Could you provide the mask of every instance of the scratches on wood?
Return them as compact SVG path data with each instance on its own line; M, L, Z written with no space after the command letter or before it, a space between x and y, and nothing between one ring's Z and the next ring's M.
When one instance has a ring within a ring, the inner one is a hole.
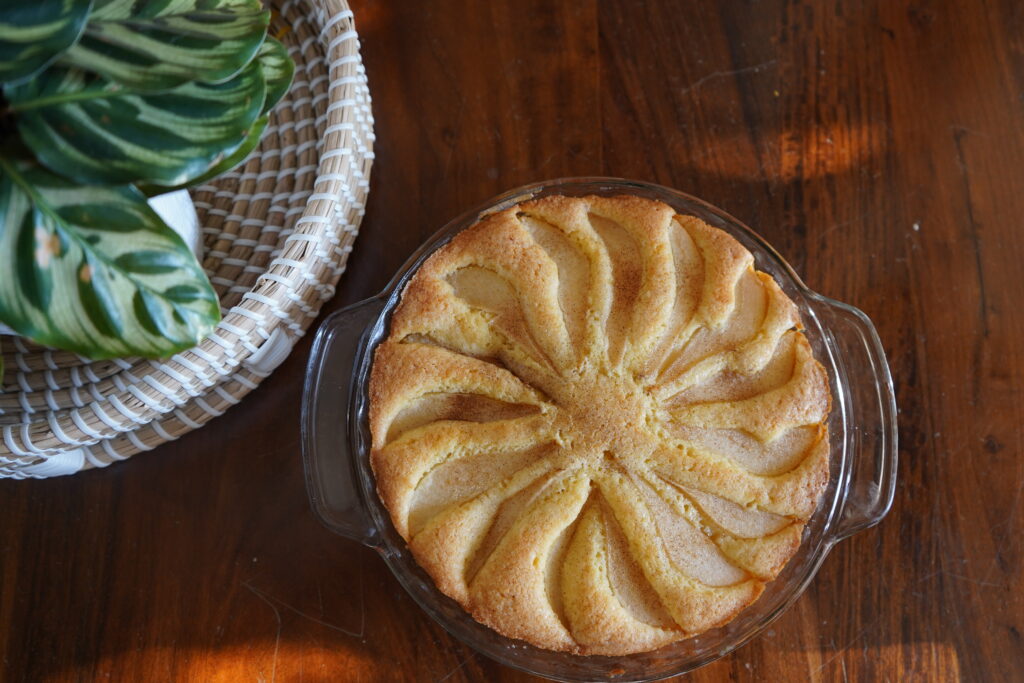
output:
M276 676L277 662L279 653L282 628L282 623L281 614L274 602L270 598L247 582L241 584L254 594L260 600L269 606L273 612L276 623L276 630L271 671L271 683L276 682Z
M723 71L715 71L704 76L687 86L678 91L677 96L681 97L695 91L712 80L724 78L734 78L748 74L761 72L778 63L778 59L773 59L763 63L746 67Z
M318 618L303 611L277 597L272 596L256 588L250 582L243 582L242 585L273 608L280 624L280 613L277 608L280 607L299 616L304 619L329 629L357 638L362 639L365 634L365 605L360 597L360 629L356 632ZM278 640L280 636L280 628L279 627Z

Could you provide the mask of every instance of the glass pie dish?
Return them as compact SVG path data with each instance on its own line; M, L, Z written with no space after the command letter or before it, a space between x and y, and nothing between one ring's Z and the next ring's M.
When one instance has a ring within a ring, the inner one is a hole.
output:
M860 310L810 291L781 256L748 227L707 203L674 190L642 182L603 178L574 178L543 182L514 189L453 220L413 254L381 294L330 315L318 330L307 371L302 410L302 440L308 493L316 514L334 532L374 548L415 601L444 628L476 650L508 666L553 679L571 681L649 681L684 673L724 656L757 635L796 600L809 583L834 544L879 522L888 511L894 495L897 458L896 406L892 382L881 344L871 322ZM503 636L480 623L455 602L442 594L414 559L378 497L369 461L368 390L373 350L387 335L389 321L407 281L428 256L482 216L527 200L554 194L577 196L630 194L662 201L681 214L693 215L733 236L753 254L756 268L770 274L798 307L814 354L829 374L833 406L828 422L830 445L830 479L818 507L805 529L799 549L776 579L768 584L760 598L727 624L654 651L618 657L582 656L545 650Z

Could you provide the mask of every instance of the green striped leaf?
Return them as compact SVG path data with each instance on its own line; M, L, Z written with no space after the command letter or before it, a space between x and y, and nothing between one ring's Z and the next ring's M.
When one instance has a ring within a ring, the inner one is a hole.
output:
M185 183L202 174L245 141L265 102L266 84L259 61L254 59L242 72L224 83L188 83L168 92L152 94L140 93L77 69L53 68L6 93L11 108L16 114L19 134L42 164L54 171L83 183L123 184L137 182L170 187Z
M292 82L295 66L284 45L273 38L267 38L258 52L257 57L261 65L267 85L266 98L262 110L263 114L268 114L287 92Z
M0 82L11 83L31 76L49 64L78 40L88 19L92 5L92 0L6 0L0 4Z
M148 206L143 195L133 187L81 186L55 175L39 165L0 158L0 319L19 333L45 345L71 350L94 359L133 355L163 357L192 346L210 332L220 317L216 295L185 242Z
M137 187L147 196L154 196L175 190L184 189L205 183L231 170L243 162L259 144L263 133L269 121L269 116L263 116L254 123L249 134L242 144L208 169L205 173L192 179L186 184L173 187L166 187L143 184Z
M117 20L130 18L143 19L149 19L162 15L188 9L193 9L199 6L205 9L233 3L223 0L96 0L96 5L93 16L102 20ZM243 4L246 0L235 0L234 4Z
M270 16L258 0L116 0L105 3L101 0L80 41L60 59L62 65L91 71L139 92L156 92L165 91L190 81L221 82L234 76L253 59L264 40Z
M260 50L257 57L262 67L267 83L267 93L263 109L264 115L254 123L247 137L239 146L213 165L203 174L190 180L187 184L180 185L172 189L179 189L207 182L231 170L243 162L259 144L269 120L269 112L284 95L290 87L294 72L294 63L288 55L285 46L269 37ZM149 196L167 192L168 188L141 184L140 189Z

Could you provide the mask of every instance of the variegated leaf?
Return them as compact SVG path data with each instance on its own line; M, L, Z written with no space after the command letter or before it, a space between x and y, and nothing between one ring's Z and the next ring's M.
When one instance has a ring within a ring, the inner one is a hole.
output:
M100 1L80 41L60 59L62 65L91 71L139 92L156 92L165 91L190 81L221 82L234 76L252 60L266 35L269 15L258 0L215 0L204 2L193 0L141 0L104 2Z
M294 73L294 64L283 45L269 37L260 50L257 57L261 64L267 83L267 93L263 109L264 115L254 123L246 139L234 150L226 153L224 158L216 162L203 174L190 180L187 184L179 185L175 189L197 185L213 179L241 164L259 144L269 119L268 113L287 91ZM168 191L166 187L147 185L140 185L140 189L149 196Z
M262 111L267 115L287 92L293 80L295 66L284 45L275 39L268 37L259 50L257 57L262 67L267 86L267 92Z
M31 81L11 89L7 94L11 109L15 112L20 135L45 167L83 183L121 184L135 182L166 186L180 185L206 172L218 160L245 141L265 102L266 85L259 60L254 60L241 72L227 82L216 84L193 82L164 93L142 94L76 69L52 68Z
M49 64L78 40L88 19L92 5L92 0L6 0L0 3L0 82L10 83L29 77Z
M64 348L94 358L136 355L162 357L194 345L211 330L220 317L216 295L185 242L158 217L135 187L82 186L56 176L39 165L0 158L0 319L19 333L43 344Z
M173 187L166 187L143 184L136 186L146 195L150 197L175 190L186 189L212 180L236 167L243 162L259 144L269 120L269 116L263 116L254 123L248 136L239 146L213 165L206 172L184 184Z

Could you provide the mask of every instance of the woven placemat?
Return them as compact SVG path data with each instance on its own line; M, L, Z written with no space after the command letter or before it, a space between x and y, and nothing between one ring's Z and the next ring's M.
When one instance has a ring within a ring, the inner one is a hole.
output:
M296 339L303 335L343 273L365 209L374 140L370 98L351 11L343 0L299 0L272 3L271 32L286 45L297 66L291 90L274 110L260 146L240 168L192 191L203 234L204 266L218 294L224 318L213 333L193 349L164 360L126 359L92 362L71 353L42 348L17 337L2 337L5 368L0 389L0 477L24 478L63 475L121 460L198 428L239 401L286 358Z

